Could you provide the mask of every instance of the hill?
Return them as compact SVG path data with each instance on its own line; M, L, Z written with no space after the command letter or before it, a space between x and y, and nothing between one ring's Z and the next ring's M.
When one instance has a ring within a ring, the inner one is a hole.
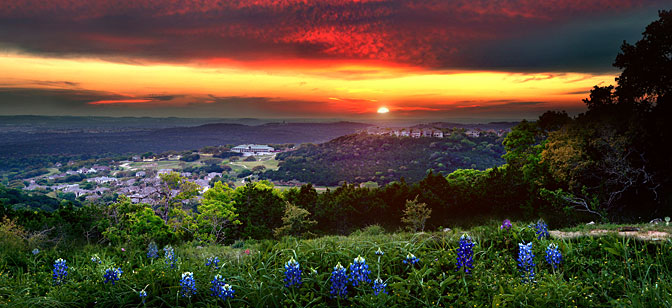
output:
M318 185L337 185L342 181L357 183L372 181L382 184L403 178L413 182L421 180L429 169L447 174L458 169L466 168L482 170L503 164L504 149L502 145L503 138L493 134L488 134L482 137L468 137L461 133L456 132L445 138L418 138L371 135L362 133L343 136L322 144L307 144L294 151L278 154L276 159L281 160L278 171L267 171L262 175L266 178L276 180L309 182Z

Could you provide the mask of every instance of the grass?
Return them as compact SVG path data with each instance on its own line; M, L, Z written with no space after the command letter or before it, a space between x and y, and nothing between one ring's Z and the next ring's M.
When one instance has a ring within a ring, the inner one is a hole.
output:
M672 305L672 241L651 242L613 236L585 237L570 239L536 239L534 231L525 224L515 224L510 232L502 231L497 224L492 223L465 230L425 233L384 233L381 228L371 227L348 236L328 236L315 239L285 238L281 240L248 241L231 246L187 244L174 246L178 261L174 269L169 267L160 259L147 259L146 250L106 246L53 247L33 256L28 246L19 252L0 251L0 305L22 307L121 306L142 306L138 293L144 287L148 294L146 306L181 307L215 307L219 306L246 307L538 307L668 307ZM371 281L379 275L386 282L388 294L373 295L370 282L358 287L348 286L349 296L344 299L330 297L330 279L332 268L339 262L347 267L359 254L366 259L371 271ZM537 276L535 283L522 283L517 265L517 243L533 241ZM468 232L476 242L472 274L456 271L455 260L458 241L463 232ZM287 289L284 285L284 263L293 257L302 265L303 283L300 288ZM217 274L221 274L235 290L235 299L226 301L210 296L209 282ZM185 271L194 272L198 293L190 299L178 296L180 275ZM53 261L58 258L66 259L70 267L67 281L61 286L53 286L51 275ZM554 242L560 247L564 261L558 269L553 269L544 259L545 246ZM125 272L115 286L103 283L104 268L120 266ZM417 265L412 267L401 263L408 252L421 259ZM219 270L205 266L206 258L218 256L222 261ZM102 265L90 261L94 253L100 257ZM379 247L384 253L379 262L375 252Z

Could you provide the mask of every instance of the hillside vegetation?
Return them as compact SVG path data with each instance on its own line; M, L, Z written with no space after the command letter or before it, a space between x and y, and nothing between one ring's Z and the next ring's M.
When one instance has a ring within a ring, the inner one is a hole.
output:
M296 180L309 183L332 186L341 184L339 182L360 183L369 181L385 184L403 178L410 182L416 182L422 179L430 169L447 174L459 169L475 169L482 170L501 165L505 162L501 157L504 153L502 142L504 138L493 134L480 137L468 137L458 131L444 138L434 138L428 137L418 138L371 135L363 133L344 136L319 145L307 144L294 151L277 154L277 159L282 161L277 171L266 171L263 176L272 180Z

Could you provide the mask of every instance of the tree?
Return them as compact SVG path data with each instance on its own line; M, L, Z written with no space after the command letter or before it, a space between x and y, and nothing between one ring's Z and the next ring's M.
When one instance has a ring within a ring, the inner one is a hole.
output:
M193 199L198 195L201 188L199 185L189 181L176 172L165 173L160 175L161 183L157 192L158 196L157 209L157 213L167 224L171 215L177 209L181 210L184 203Z
M238 238L249 238L260 239L271 238L273 234L273 230L282 224L282 216L285 208L280 191L273 188L273 185L267 181L258 181L260 182L248 183L243 186L237 187L232 194L232 199L234 200L241 224L235 228L235 236Z
M289 202L285 202L285 210L282 219L282 226L274 230L274 234L276 237L280 237L289 235L299 237L305 235L312 235L311 229L317 224L317 221L310 219L310 212L307 210L299 207Z
M414 232L420 231L424 231L425 223L430 217L432 210L428 208L426 203L418 203L417 197L413 200L408 200L407 199L403 217L401 218L401 222L407 225L407 230Z
M222 243L225 239L227 228L231 225L239 225L241 221L237 220L238 215L236 212L235 203L232 197L233 189L221 182L216 182L213 187L204 193L201 203L198 207L199 213L196 219L198 226L198 230L197 235L210 242L215 243Z

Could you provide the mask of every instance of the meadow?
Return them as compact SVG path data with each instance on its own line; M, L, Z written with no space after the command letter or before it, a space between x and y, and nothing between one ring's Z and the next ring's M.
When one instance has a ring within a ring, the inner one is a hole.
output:
M670 239L647 241L610 234L562 239L547 236L531 222L516 222L509 228L492 222L466 230L459 229L421 233L387 233L379 226L370 226L346 236L327 236L311 239L285 237L280 240L240 241L228 246L216 245L200 246L196 243L186 243L170 247L130 247L93 245L71 246L61 244L42 249L4 239L0 262L0 305L16 307L81 307L86 306L153 307L432 307L669 307L672 303L672 271L672 243ZM551 257L556 266L548 262L547 250L557 246L557 255ZM57 259L66 260L67 275L63 276L62 266L54 267ZM531 251L525 251L521 244L531 243ZM344 268L337 274L336 265L341 264Z

